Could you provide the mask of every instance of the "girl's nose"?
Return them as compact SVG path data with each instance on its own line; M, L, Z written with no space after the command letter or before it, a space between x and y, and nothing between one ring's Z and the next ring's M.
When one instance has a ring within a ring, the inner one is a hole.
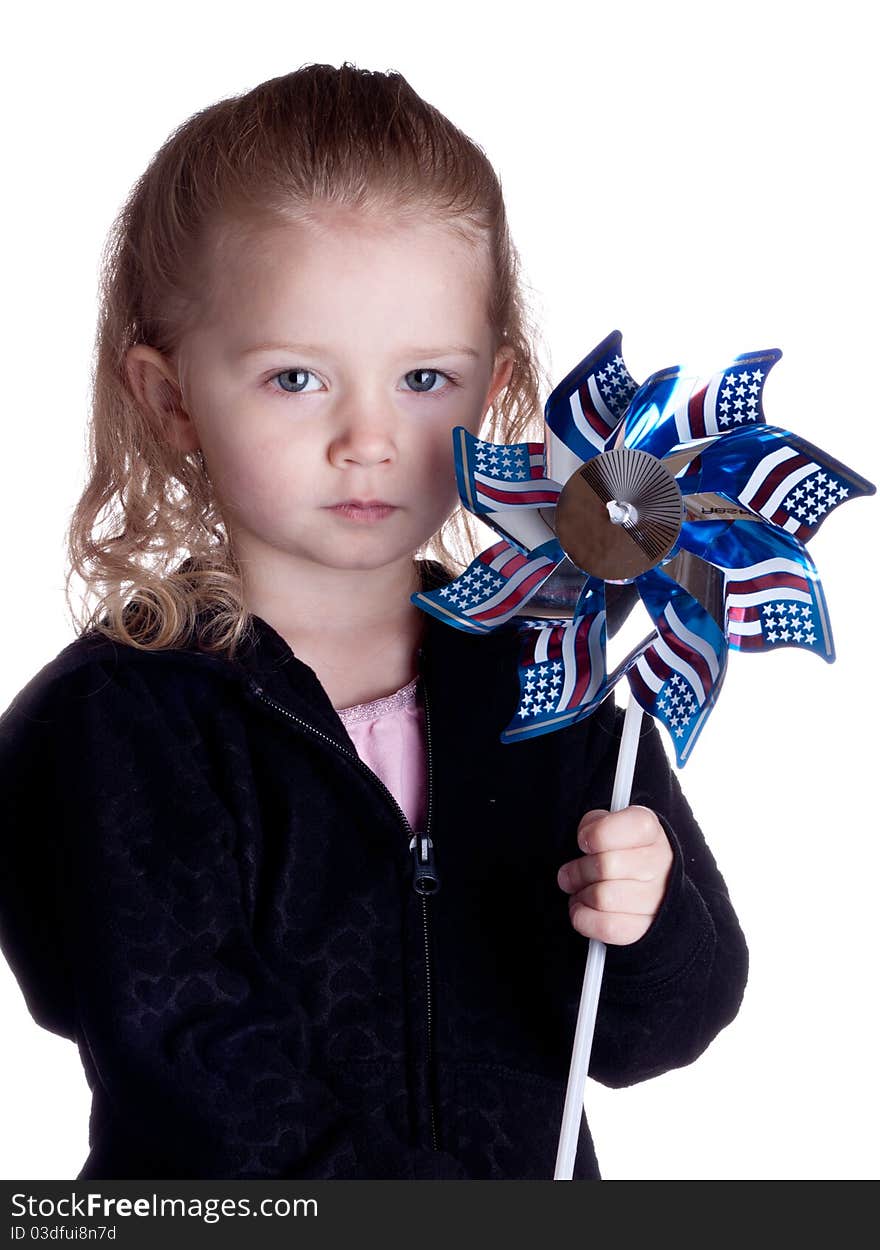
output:
M397 454L394 433L395 420L393 413L382 411L380 405L374 408L361 407L340 416L328 449L329 460L338 468L349 464L372 465L394 460Z

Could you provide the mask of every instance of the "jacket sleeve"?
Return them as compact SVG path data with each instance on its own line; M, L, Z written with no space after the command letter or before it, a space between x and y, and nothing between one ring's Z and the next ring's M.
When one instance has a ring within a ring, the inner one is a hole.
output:
M245 912L240 874L235 854L236 822L212 781L212 769L195 716L169 715L140 666L88 663L54 690L50 706L8 711L0 747L0 777L5 799L25 787L59 836L62 926L74 1000L76 1040L112 1120L95 1166L103 1177L244 1178L460 1178L466 1174L448 1154L420 1149L398 1138L383 1106L367 1115L342 1099L310 1067L310 1020L295 991L262 956ZM33 836L29 801L13 802L16 824L5 836L26 840ZM0 894L0 907L7 908L12 887ZM9 917L10 925L21 920L22 905ZM31 894L27 906L42 906Z
M748 949L724 881L669 762L653 717L643 717L630 803L648 807L657 814L673 848L673 862L664 898L650 927L640 940L628 945L607 945L589 1074L608 1087L625 1086L693 1062L737 1013L745 990L748 968ZM616 709L616 734L604 739L609 747L604 773L611 785L624 712ZM610 794L598 803L593 793L585 807L609 807Z

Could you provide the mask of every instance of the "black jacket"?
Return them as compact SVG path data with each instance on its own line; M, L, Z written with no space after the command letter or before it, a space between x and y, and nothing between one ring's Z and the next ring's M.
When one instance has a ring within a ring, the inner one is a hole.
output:
M518 640L512 624L484 637L468 636L429 617L419 660L429 719L429 831L440 888L434 895L415 891L411 831L393 797L360 759L317 677L264 620L253 617L257 640L233 662L193 649L146 651L113 643L92 631L71 642L22 689L0 719L0 780L4 817L0 846L0 944L37 1024L76 1042L93 1095L89 1156L78 1178L552 1178L587 947L569 921L567 898L555 882L559 865L579 854L575 828L587 809L608 808L622 718L610 699L579 725L512 745L497 740L516 709ZM674 847L674 863L666 896L648 933L630 947L608 946L590 1068L591 1078L622 1087L693 1061L738 1011L747 975L747 950L722 878L677 783L652 720L644 718L631 801L656 811ZM592 1140L583 1118L573 1178L599 1176Z

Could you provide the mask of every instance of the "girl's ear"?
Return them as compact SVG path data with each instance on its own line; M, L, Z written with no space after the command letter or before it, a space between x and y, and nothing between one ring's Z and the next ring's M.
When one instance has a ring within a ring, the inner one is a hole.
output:
M484 404L484 415L502 389L508 384L512 371L516 352L512 346L506 345L499 348L496 354L493 374Z
M200 443L195 426L185 407L176 371L158 350L143 344L139 344L127 349L125 367L132 393L139 406L156 424L162 436L180 451L198 450Z

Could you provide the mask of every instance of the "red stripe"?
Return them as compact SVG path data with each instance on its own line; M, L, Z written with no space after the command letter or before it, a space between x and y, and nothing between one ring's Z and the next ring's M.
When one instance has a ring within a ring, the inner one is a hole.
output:
M546 561L521 583L498 604L492 608L469 614L469 618L480 621L490 620L509 611L512 605L520 603L530 592L533 588L547 577L547 568L552 562ZM519 558L524 561L524 557Z
M688 404L688 419L693 438L703 437L707 433L705 419L704 403L708 387L704 386L691 397Z
M754 620L754 608L730 607L727 614L728 621L736 621L740 622L748 620Z
M795 454L784 461L776 465L770 473L763 481L752 496L747 502L749 506L759 512L781 482L797 469L811 463L807 458L799 454Z
M548 660L555 661L561 660L562 656L562 644L565 628L561 626L552 627L548 640L547 650Z
M482 502L487 499L493 502L499 502L514 506L532 503L541 503L552 504L557 501L560 493L559 489L524 491L513 492L479 483L477 487L478 502Z
M762 615L760 606L755 606L745 607L735 606L728 609L728 620L742 622L758 620Z
M509 548L510 544L505 540L502 539L480 554L479 559L484 563L488 565L505 550Z
M739 581L729 581L727 587L727 593L750 593L766 589L789 588L808 591L808 583L802 575L791 573L773 572L750 579Z
M538 635L537 631L528 631L525 638L522 643L522 648L520 657L521 675L522 681L522 668L535 663L535 649L538 639Z
M583 383L578 389L578 394L582 410L587 422L594 431L604 438L608 436L608 424L600 415L594 407L587 383Z
M589 648L589 631L594 619L590 616L586 616L578 628L575 640L574 653L577 676L573 690L565 705L566 709L577 707L590 681L591 675L591 666Z
M497 571L499 575L509 579L526 564L530 563L530 558L518 552L511 548L509 557L500 567Z
M671 628L665 618L661 617L658 622L658 626L663 639L672 651L679 656L695 669L703 686L704 692L708 692L713 684L713 679L707 663L703 656L678 637Z
M649 711L654 708L655 702L657 695L645 682L637 669L634 665L627 674L636 697Z
M652 645L644 654L644 658L652 672L664 682L668 680L673 671L665 660L660 657Z

